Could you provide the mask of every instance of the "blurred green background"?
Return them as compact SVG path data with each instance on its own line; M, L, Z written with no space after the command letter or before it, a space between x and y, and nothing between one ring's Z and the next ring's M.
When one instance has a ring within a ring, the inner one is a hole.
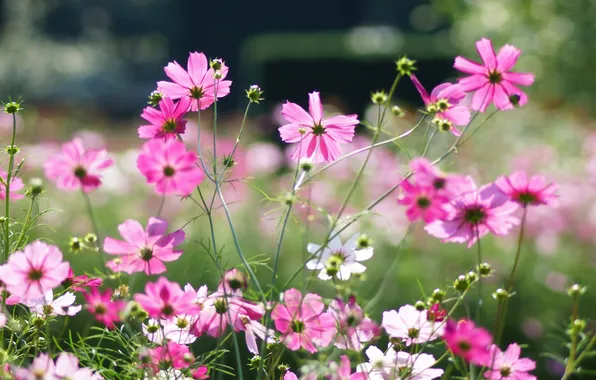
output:
M560 184L560 207L530 209L521 265L509 311L504 341L530 345L525 352L539 363L536 375L541 379L560 378L562 366L539 353L566 354L562 344L572 305L565 289L576 281L590 288L581 305L582 316L593 317L596 313L594 289L596 208L596 137L593 109L596 80L592 70L596 51L596 2L592 0L446 0L426 1L404 0L307 0L282 5L276 1L218 3L181 0L0 0L0 98L23 96L26 109L18 123L18 142L27 161L23 179L39 176L44 160L75 134L89 146L106 146L118 163L105 174L103 187L91 195L103 234L117 237L117 225L130 218L145 222L158 211L160 202L135 168L136 153L142 143L136 136L141 111L156 81L166 79L162 67L174 59L184 65L189 51L203 51L211 58L222 57L229 66L233 93L221 101L218 157L231 151L246 102L243 89L256 82L263 88L266 100L251 109L247 132L225 190L245 253L254 260L270 259L274 251L282 208L281 203L264 199L263 192L275 199L291 188L291 170L277 131L281 123L280 104L287 99L305 106L308 91L319 90L328 110L359 114L362 120L376 120L368 98L371 91L389 88L394 76L394 60L405 54L418 61L418 76L427 89L458 76L451 67L456 54L478 61L473 42L482 37L492 38L496 48L508 42L524 51L515 70L536 73L527 107L495 115L472 141L441 165L444 170L471 174L479 184L492 181L499 175L520 169L545 175ZM401 251L397 246L408 226L402 207L396 205L394 194L347 232L364 232L375 240L375 256L369 262L365 280L347 284L364 303L378 295L369 313L378 321L382 311L413 303L436 288L449 286L455 277L475 267L476 251L456 244L443 245L416 224ZM363 159L360 155L343 162L298 195L304 203L293 211L281 257L280 283L305 261L307 242L321 242L330 227L324 211L336 211ZM66 253L70 237L84 235L91 230L79 193L60 193L50 183L39 207L58 209L46 215L36 233L57 243ZM207 283L213 290L218 282L215 266L199 242L208 242L208 224L203 216L185 227L188 236L183 259L168 266L170 278L196 285ZM347 213L353 214L397 182L408 166L405 151L394 146L377 150ZM517 230L507 238L482 238L483 255L496 271L485 287L485 326L492 327L496 303L489 295L502 284L512 265ZM422 104L412 84L405 80L399 84L395 101L408 112L406 118L392 120L387 128L396 134L410 128L419 117L415 110ZM162 215L177 229L200 213L193 203L168 196ZM217 233L228 268L239 264L222 212L216 215ZM90 253L68 254L77 272L91 271L102 262ZM453 142L452 135L438 135L429 155L437 158ZM424 145L424 130L404 140L410 154L420 153ZM371 136L360 126L351 150L366 145ZM5 143L10 133L11 119L0 114L0 133ZM185 137L190 146L196 146L196 124L192 119ZM313 289L333 298L333 287L315 281ZM272 272L264 266L256 267L262 283L269 283ZM141 290L146 277L138 274L129 281L134 290ZM203 136L207 136L211 112L203 114ZM299 276L295 287L305 279ZM82 323L86 316L74 318Z

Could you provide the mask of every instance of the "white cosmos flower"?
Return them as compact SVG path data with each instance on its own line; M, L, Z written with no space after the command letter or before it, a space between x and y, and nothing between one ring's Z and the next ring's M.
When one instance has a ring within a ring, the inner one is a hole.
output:
M187 345L193 343L198 337L194 335L190 331L196 319L197 318L186 314L181 314L174 317L170 320L163 320L161 321L166 339L179 344Z
M403 339L405 344L409 346L413 343L419 344L436 339L443 335L444 328L442 323L435 323L428 320L427 314L427 310L419 311L412 305L404 305L398 311L392 310L383 312L382 325L385 330L390 337Z
M369 362L357 365L357 372L367 373L367 379L376 380L401 379L416 380L431 380L441 377L444 371L441 369L432 368L436 361L432 355L423 353L412 355L406 352L396 352L393 348L389 348L385 354L375 346L370 346L366 351Z
M66 292L61 296L55 299L53 297L53 291L50 289L44 293L43 298L27 300L27 301L22 302L30 308L31 312L40 315L52 316L65 315L73 316L79 312L82 308L82 305L73 306L76 300L74 293Z
M341 280L347 280L351 277L352 273L363 273L367 268L359 262L370 259L373 254L373 247L358 249L358 241L360 234L355 234L343 245L339 235L335 236L322 250L319 244L309 243L306 248L310 254L315 255L314 258L307 262L306 267L311 270L320 270L318 277L323 280L329 280L334 276Z

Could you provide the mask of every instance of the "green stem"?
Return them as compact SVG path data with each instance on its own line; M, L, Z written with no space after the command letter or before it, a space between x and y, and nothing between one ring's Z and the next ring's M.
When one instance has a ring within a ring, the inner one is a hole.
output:
M13 120L13 124L11 142L9 156L9 163L6 180L5 203L5 231L4 250L1 264L5 263L9 256L10 244L10 188L12 180L12 175L14 167L14 148L16 132L16 114L14 113L12 114Z
M424 157L425 157L428 152L429 149L432 141L434 137L437 132L437 128L434 128L428 140L423 152L421 156Z
M481 312L483 301L483 276L478 274L478 300L476 310L476 323L479 324L481 323L481 316L482 318ZM477 249L477 266L479 269L482 262L482 254L481 243L479 233L479 228L476 224L475 230Z
M16 243L15 248L16 250L20 249L20 247L25 237L25 234L28 228L27 227L29 223L31 218L32 212L35 202L35 198L33 195L26 215L25 221L22 228Z
M209 171L203 157L201 143L200 135L201 135L200 131L201 121L201 112L199 108L197 111L197 152L201 166L202 169L205 174L209 180L214 181L214 179L209 172Z

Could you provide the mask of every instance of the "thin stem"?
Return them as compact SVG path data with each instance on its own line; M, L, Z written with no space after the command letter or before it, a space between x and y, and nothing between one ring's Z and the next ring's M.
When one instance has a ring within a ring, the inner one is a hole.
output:
M510 290L512 287L517 268L518 268L521 251L522 243L524 236L525 227L528 209L527 206L524 206L523 211L521 222L519 237L518 238L516 254L513 266L507 282L506 283L506 290Z
M86 209L91 222L93 230L97 238L98 246L99 250L99 254L101 257L102 245L102 241L97 222L94 213L90 198L88 194L81 188L81 193L82 193Z
M478 300L476 310L476 323L480 323L482 315L481 316L481 311L483 303L483 276L478 274ZM477 249L477 264L479 269L482 262L482 255L481 242L479 234L479 228L476 224L475 230Z
M200 129L201 123L201 111L199 108L197 111L197 152L201 166L202 169L205 174L208 178L209 180L214 181L214 179L209 172L209 171L203 157L201 144L200 133L201 127Z
M166 198L166 195L164 194L161 199L157 214L157 218L160 218L161 215L163 210Z
M9 256L10 242L10 188L11 184L14 165L14 149L16 130L16 114L14 113L12 114L13 120L13 124L11 142L9 156L9 164L6 178L5 205L5 231L4 250L2 260L2 264L7 260Z
M217 94L218 82L216 79L214 84L214 88L213 119L213 174L213 178L217 180L217 148L216 144L217 136L217 118L218 114L217 109Z
M35 202L35 198L33 195L26 215L25 221L23 224L23 228L22 228L16 243L15 248L17 250L19 249L22 242L25 237L25 234L27 230L27 227L29 223L31 218L32 212Z
M425 157L430 147L432 141L434 137L437 132L437 128L434 128L430 135L430 136L425 147L423 152L421 156L424 157Z

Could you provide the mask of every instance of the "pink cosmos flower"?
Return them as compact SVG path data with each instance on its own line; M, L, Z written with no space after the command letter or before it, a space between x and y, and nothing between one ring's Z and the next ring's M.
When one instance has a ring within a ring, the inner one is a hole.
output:
M492 368L484 373L485 378L492 380L537 380L536 376L530 374L528 373L536 368L536 362L527 358L520 358L521 349L519 345L515 343L509 345L505 352L502 352L496 345L492 345L490 349L490 358L487 366L492 367Z
M446 174L442 172L427 159L422 157L418 157L411 160L409 165L413 173L412 177L414 185L425 188L432 188L439 196L451 199L462 192L462 187L465 189L468 185L468 180L464 177L452 174Z
M57 357L55 364L55 370L53 374L56 379L90 380L94 379L94 374L92 370L88 368L79 368L79 360L74 354L63 352Z
M283 293L284 304L277 304L272 313L272 316L277 330L283 334L280 339L291 350L295 351L302 347L311 353L315 353L317 349L315 345L325 347L329 345L336 334L335 319L328 313L323 312L325 306L320 296L312 293L306 294L303 298L300 291L293 289L289 289Z
M185 145L181 142L175 139L153 139L143 145L142 151L137 160L137 167L146 178L148 183L153 183L157 185L155 189L158 194L171 194L175 193L184 196L191 194L196 187L201 183L204 177L204 173L196 166L197 158L194 152L187 151Z
M341 156L340 143L350 143L354 135L354 130L359 121L356 114L346 116L342 115L323 119L323 109L318 92L311 92L309 96L309 113L297 104L289 102L283 105L282 115L289 123L279 128L282 141L289 143L298 143L297 150L290 156L296 160L306 158L310 159L315 163L334 161Z
M496 235L506 235L513 226L519 224L519 219L512 215L519 207L499 190L496 185L490 184L477 188L471 177L466 177L467 184L460 186L460 195L445 207L449 215L442 220L435 221L426 225L425 230L430 234L441 239L445 242L468 243L468 247L472 246L476 240L490 232Z
M522 51L511 45L504 45L496 56L491 41L485 38L476 42L476 48L484 64L483 66L459 56L455 58L454 68L471 76L460 79L459 83L465 92L475 91L471 107L482 112L493 102L498 109L503 110L511 109L516 105L522 106L527 103L528 96L515 85L528 86L534 82L534 75L530 73L520 73L511 71Z
M186 126L186 122L183 118L188 110L192 99L185 97L181 98L179 102L175 103L170 97L164 97L159 103L159 110L149 106L144 109L141 117L149 122L149 125L140 126L138 130L139 137L147 139L155 138L176 137L176 134L181 134L185 132Z
M284 375L283 380L298 380L298 378L295 373L294 373L291 371L286 371L286 373Z
M361 351L364 343L368 342L379 334L379 327L370 318L366 317L360 306L356 304L355 299L352 298L346 303L340 300L334 300L329 304L328 311L334 318L336 322L337 335L334 341L334 345L341 349L348 349L356 351Z
M183 250L175 250L174 247L182 243L185 237L184 231L180 230L167 234L167 222L161 219L151 217L145 230L137 221L127 220L118 227L121 234L125 241L117 240L106 236L104 243L104 251L109 254L121 256L105 265L117 272L133 273L143 271L148 275L153 275L165 272L166 268L163 262L169 262L177 260L182 254Z
M554 183L548 183L545 176L535 175L530 178L523 172L516 172L507 177L502 176L495 181L495 185L505 194L515 201L523 206L532 205L543 205L556 206L558 196L556 193L558 186Z
M258 337L262 340L267 340L267 343L271 343L275 342L274 337L274 331L270 329L266 332L266 327L262 324L244 315L240 315L239 319L243 326L240 330L243 330L245 334L245 339L247 346L248 350L253 354L258 355L259 351L256 338Z
M443 329L442 324L436 324L428 319L426 310L418 311L413 305L404 305L398 311L392 310L383 312L382 326L390 337L403 339L405 345L418 344L433 340L439 338L443 333Z
M34 359L31 364L27 369L23 368L16 368L15 373L16 379L21 380L30 380L43 379L54 380L55 365L52 359L47 353L42 353Z
M177 369L186 368L195 360L187 346L168 341L165 346L159 346L149 350L149 356L151 360L152 367L156 372L162 369L166 369L173 368Z
M120 322L120 312L125 308L125 302L122 300L112 300L112 289L107 289L102 293L96 288L92 288L89 293L88 291L84 296L87 303L86 307L95 317L99 321L107 327L111 329L115 328L115 323Z
M55 180L58 188L66 190L75 190L81 187L87 194L101 185L101 171L113 165L113 160L108 157L105 149L85 149L80 139L76 138L70 142L66 143L62 146L62 153L53 157L46 161L44 165L45 175L51 180Z
M23 300L42 298L45 292L58 286L67 278L70 267L68 263L62 261L62 254L56 246L49 245L41 241L36 241L26 246L23 251L19 251L12 253L0 274L1 279L6 285L8 291Z
M204 366L199 366L193 373L192 371L192 376L194 379L198 379L203 380L203 379L207 379L211 376L208 375L209 371L208 367Z
M24 198L24 194L18 193L24 188L24 184L21 178L16 177L12 176L10 186L10 200L12 201ZM0 200L6 200L6 186L1 184L0 185ZM4 170L0 169L0 176L5 184L7 179L7 174Z
M328 378L331 380L366 380L366 374L362 373L356 373L352 374L351 368L351 364L349 359L346 355L342 355L340 358L341 361L336 375L332 375Z
M210 68L206 56L202 53L194 52L189 55L187 66L188 71L184 70L176 61L169 63L164 69L165 73L174 83L163 81L158 82L158 89L168 97L175 99L186 98L190 100L190 111L204 110L214 103L215 97L222 98L230 93L230 87L232 82L228 80L224 80L228 72L228 68L221 60L217 60L217 64L221 66L217 73L222 77L218 80L214 79L215 70Z
M165 277L159 277L157 281L153 283L147 283L145 287L145 294L136 294L134 298L147 312L151 318L161 318L165 319L188 312L192 312L193 308L192 304L194 300L194 296L190 293L183 291L179 284L168 281Z
M489 347L492 343L492 337L488 331L483 328L476 327L473 321L463 319L458 322L451 320L447 320L443 337L448 347L455 355L460 356L467 361L480 366L486 365L490 359Z
M69 273L67 278L61 284L66 288L70 288L74 291L85 292L87 287L100 287L104 281L100 278L91 278L86 275L75 276L73 271L69 268Z
M434 88L430 96L413 73L410 77L421 96L428 112L433 113L438 120L433 122L439 123L442 130L446 126L455 136L459 136L461 132L453 126L466 126L470 121L470 110L465 106L460 104L466 95L461 86L457 84L445 83L441 84ZM441 123L446 121L448 123Z
M448 214L444 207L449 202L449 198L444 195L440 192L438 192L433 188L412 184L407 180L403 180L400 187L402 191L398 198L398 204L408 206L406 213L408 220L412 222L421 219L426 223L430 223L434 221L444 219Z

